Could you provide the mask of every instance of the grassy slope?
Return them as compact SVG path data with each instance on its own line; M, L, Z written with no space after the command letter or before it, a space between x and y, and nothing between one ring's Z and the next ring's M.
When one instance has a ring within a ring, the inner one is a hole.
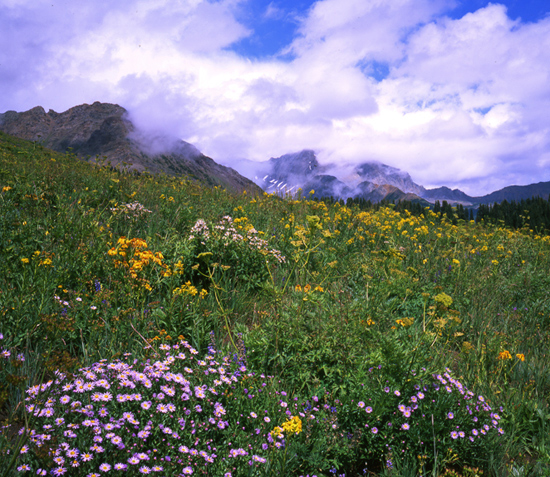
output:
M421 218L398 214L390 208L367 212L310 201L267 196L232 195L218 188L206 188L181 178L143 175L138 177L91 165L0 133L0 330L4 335L3 345L31 356L21 368L6 367L0 396L3 420L9 418L21 396L19 387L40 378L43 370L74 369L102 358L111 359L126 351L143 356L144 341L185 336L198 350L205 351L213 329L218 343L230 350L241 333L252 369L279 376L283 388L305 393L323 386L335 397L352 393L358 378L367 368L383 363L389 379L399 380L405 363L414 368L441 369L447 365L471 387L505 409L506 439L495 455L501 463L526 467L550 463L549 420L550 377L548 356L550 331L549 264L550 240L531 233L464 224L453 226L428 211ZM199 218L216 225L225 216L232 216L236 232L245 236L252 226L269 245L259 255L240 245L225 247L222 239L201 243L188 241L191 229ZM125 213L123 204L138 202L150 212ZM282 264L269 252L278 249L287 259Z

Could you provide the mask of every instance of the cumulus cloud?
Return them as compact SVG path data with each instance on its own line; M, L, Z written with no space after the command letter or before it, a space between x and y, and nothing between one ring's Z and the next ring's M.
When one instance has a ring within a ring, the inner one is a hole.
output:
M450 0L319 0L298 15L275 0L264 7L257 29L264 19L284 21L291 13L297 26L293 40L277 54L263 59L251 59L231 49L236 43L258 32L238 21L239 15L254 0L82 0L77 5L41 0L7 0L0 7L0 82L3 94L0 100L0 112L10 109L21 111L39 105L61 111L81 103L98 101L115 102L127 108L138 126L151 132L172 134L196 145L201 151L222 162L245 158L258 161L307 148L316 150L321 162L347 165L374 160L408 171L415 181L424 185L458 187L471 194L482 194L513 183L524 184L550 179L550 125L547 112L550 105L550 17L529 23L511 19L503 5L491 4L458 18L450 17L454 3Z

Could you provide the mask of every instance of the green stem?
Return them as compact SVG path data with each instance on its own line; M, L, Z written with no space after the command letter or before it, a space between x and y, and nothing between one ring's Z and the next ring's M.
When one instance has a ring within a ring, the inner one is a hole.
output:
M211 281L213 285L214 296L219 309L224 319L227 331L231 342L235 350L238 351L238 348L235 343L230 328L227 315L228 315L227 311L224 308L220 300L217 292L218 288L223 290L214 280L213 273L208 266L208 276Z

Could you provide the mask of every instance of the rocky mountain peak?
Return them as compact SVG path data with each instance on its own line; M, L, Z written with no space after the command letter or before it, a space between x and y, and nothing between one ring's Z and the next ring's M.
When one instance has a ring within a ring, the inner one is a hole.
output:
M424 191L424 188L415 183L407 172L402 171L399 169L385 164L374 162L366 162L359 165L355 168L355 174L360 177L362 181L367 181L379 185L392 185L398 188L405 193L413 193L418 195L422 195Z
M58 113L52 110L47 113L39 106L25 112L18 113L13 111L9 111L0 116L0 128L8 134L25 139L39 142L47 147L60 152L71 150L81 157L92 156L107 156L114 165L128 158L123 152L124 146L128 144L127 135L135 129L128 119L126 110L118 105L96 102L91 105L84 104L72 108L62 113Z
M273 171L277 171L281 179L288 179L293 176L306 176L313 175L319 172L319 164L314 151L306 149L299 152L286 154L277 158L271 158L269 161Z

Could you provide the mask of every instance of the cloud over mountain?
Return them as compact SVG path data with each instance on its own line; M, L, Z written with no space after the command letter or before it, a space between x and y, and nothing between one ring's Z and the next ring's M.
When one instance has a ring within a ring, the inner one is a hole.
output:
M39 0L9 0L0 6L0 54L2 94L0 110L24 111L36 105L63 111L76 104L104 101L125 105L135 123L145 130L170 133L196 145L203 153L226 162L238 158L261 160L308 148L316 149L320 163L358 164L372 159L410 172L414 180L429 187L447 184L477 195L514 183L521 184L550 179L550 124L547 113L550 103L550 17L528 23L510 17L505 7L497 2L458 17L452 16L454 2L443 0L320 0L297 12L283 2L266 3L260 18L296 24L289 41L276 55L253 59L234 46L259 33L241 19L246 0L188 0L180 2L151 0L85 0L67 5Z

